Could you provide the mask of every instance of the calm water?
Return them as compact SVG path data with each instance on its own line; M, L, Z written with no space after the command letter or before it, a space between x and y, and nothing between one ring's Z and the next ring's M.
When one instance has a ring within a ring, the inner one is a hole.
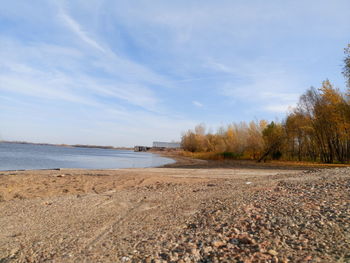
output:
M155 167L175 162L172 159L161 157L157 155L149 153L120 150L90 148L68 147L10 143L0 143L0 170L42 169L67 168L98 169L132 168Z

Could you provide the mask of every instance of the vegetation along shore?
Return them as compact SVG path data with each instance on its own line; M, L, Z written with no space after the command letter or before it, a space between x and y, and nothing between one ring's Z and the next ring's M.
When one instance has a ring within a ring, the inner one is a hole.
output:
M182 145L185 150L194 153L193 156L205 159L252 159L260 161L272 160L307 161L329 163L348 163L350 159L350 45L345 51L343 74L347 81L348 89L345 93L334 87L329 80L324 81L320 89L311 88L301 95L297 106L291 109L284 120L280 122L273 121L269 123L266 120L236 123L218 129L216 133L206 131L205 125L197 125L194 130L187 131L182 137Z

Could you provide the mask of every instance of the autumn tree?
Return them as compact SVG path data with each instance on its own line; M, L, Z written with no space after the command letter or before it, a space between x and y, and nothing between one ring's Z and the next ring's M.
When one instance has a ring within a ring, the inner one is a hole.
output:
M306 93L301 96L298 106L296 110L306 119L309 124L308 130L308 134L310 142L317 145L319 158L323 162L331 163L335 161L344 162L349 159L349 133L350 129L349 124L349 104L344 95L327 80L323 82L322 87L318 90L311 88Z
M347 83L350 90L350 43L347 48L344 49L345 53L344 64L343 73L347 81Z
M258 161L266 160L268 156L274 159L280 159L282 155L282 149L285 137L284 129L282 125L280 123L276 123L272 121L263 131L262 133L264 142L264 152Z
M206 147L206 138L205 131L206 129L204 124L200 124L195 127L194 131L190 130L189 130L184 134L183 134L181 142L182 148L188 151L193 152L199 152L207 150Z
M249 124L247 131L246 148L246 152L248 156L252 159L257 159L261 154L263 150L264 146L264 141L262 135L262 131L266 128L267 124L267 122L263 120L264 121L257 122L251 121Z
M182 135L181 145L184 150L192 152L198 151L196 150L198 149L197 144L198 144L196 138L195 134L192 130L188 130L187 132Z
M192 152L205 152L228 153L232 153L231 156L253 156L253 158L257 158L261 154L264 143L262 137L262 131L266 126L266 121L256 122L257 123L252 122L248 125L244 122L231 124L225 127L220 127L216 133L206 132L205 126L202 124L196 126L194 130L190 130L182 135L182 146L184 150Z
M282 158L286 160L311 161L319 161L327 163L339 162L344 163L350 161L350 86L347 94L334 87L330 81L326 80L319 89L310 88L300 97L298 105L289 113L284 121L280 123L272 122L269 124L265 121L245 123L245 122L231 124L225 127L220 127L216 133L206 132L206 128L203 124L197 125L194 130L190 130L182 135L182 145L185 150L193 152L211 152L221 156L230 156L236 158L245 158L254 159L260 161L270 159L277 159Z
M314 147L315 145L313 139L313 131L312 127L310 123L310 119L301 112L296 109L288 115L285 122L286 142L286 146L287 154L292 160L296 159L300 161L304 159L310 159L315 161L317 157L317 153Z

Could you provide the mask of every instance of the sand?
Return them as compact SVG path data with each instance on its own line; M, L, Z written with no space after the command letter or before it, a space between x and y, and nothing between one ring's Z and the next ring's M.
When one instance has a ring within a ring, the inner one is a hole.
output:
M187 159L169 167L136 169L102 170L87 170L65 169L57 171L36 171L0 172L0 262L36 262L40 261L75 262L176 262L180 259L189 262L215 262L215 259L208 257L223 247L212 245L214 252L202 251L197 245L182 254L172 251L180 243L191 244L190 240L181 240L181 235L188 224L200 216L214 200L231 200L237 204L235 209L246 206L245 197L275 189L282 182L292 182L305 183L320 178L315 174L292 168L249 165L236 165L219 169L220 164L208 166L207 162ZM279 258L272 253L261 251L262 255L266 254L268 259ZM162 246L167 247L166 252L162 252ZM169 258L174 254L174 259Z

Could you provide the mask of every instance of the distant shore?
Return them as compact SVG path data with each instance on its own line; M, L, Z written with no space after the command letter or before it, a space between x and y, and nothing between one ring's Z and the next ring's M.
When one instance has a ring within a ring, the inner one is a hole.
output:
M133 148L131 147L120 147L108 146L94 145L76 144L72 145L68 144L61 144L43 143L38 143L22 141L0 141L0 143L4 143L23 144L37 145L50 146L69 147L89 148L107 149L122 150L133 150Z

